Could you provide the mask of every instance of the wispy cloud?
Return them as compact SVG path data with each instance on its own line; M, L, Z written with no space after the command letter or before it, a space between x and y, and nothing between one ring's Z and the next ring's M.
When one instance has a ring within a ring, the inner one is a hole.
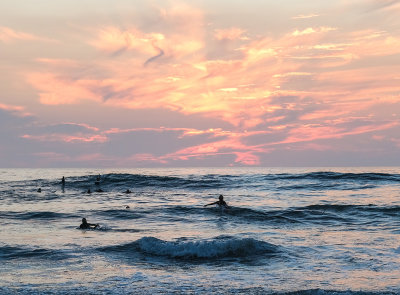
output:
M216 29L214 33L214 37L218 40L247 40L248 38L244 36L244 34L246 31L244 29L232 27L233 28L223 29Z
M319 28L308 27L308 28L301 30L296 29L292 34L294 36L300 36L312 34L317 33L324 33L337 30L337 28L327 27L317 27Z
M317 17L321 15L312 13L310 14L302 14L292 17L292 19L307 19Z
M11 28L3 26L0 26L0 41L1 41L5 43L10 43L16 41L40 41L51 42L55 42L55 40L54 40L29 33L15 30Z

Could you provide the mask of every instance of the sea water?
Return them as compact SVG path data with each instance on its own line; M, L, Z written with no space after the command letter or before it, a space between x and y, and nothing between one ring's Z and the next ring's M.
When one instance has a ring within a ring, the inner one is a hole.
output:
M0 169L0 294L311 294L400 294L400 168L259 168L183 169ZM229 206L228 210L204 205L216 201L221 193ZM99 228L92 230L78 229L83 216L91 223L99 223ZM60 182L64 175L65 185ZM100 182L95 183L100 173Z

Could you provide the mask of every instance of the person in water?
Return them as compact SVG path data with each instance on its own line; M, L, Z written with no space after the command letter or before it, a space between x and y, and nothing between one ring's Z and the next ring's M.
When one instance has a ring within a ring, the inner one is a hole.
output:
M41 190L43 189L39 188L38 187L37 192L41 193L43 191Z
M63 176L61 181L62 185L65 185L65 177Z
M80 229L94 229L100 226L98 225L100 224L92 224L87 222L86 218L82 218L82 224L80 225Z
M204 207L206 207L212 205L218 205L221 209L221 207L228 208L229 208L229 207L225 201L224 202L223 195L219 195L219 200L215 202L208 204L204 205Z

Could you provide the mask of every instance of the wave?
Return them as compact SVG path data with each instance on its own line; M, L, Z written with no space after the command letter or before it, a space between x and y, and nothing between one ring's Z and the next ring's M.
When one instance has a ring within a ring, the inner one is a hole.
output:
M34 249L30 248L11 246L6 246L0 246L0 260L22 259L27 258L38 258L56 260L60 260L69 258L70 256L63 252L64 251L57 250L38 248Z
M230 183L229 179L228 179L223 176L190 176L185 177L169 176L148 175L138 174L111 173L109 174L102 175L99 182L96 182L96 176L89 175L85 176L67 178L65 186L79 187L84 189L91 185L93 187L98 186L103 189L105 188L114 189L118 188L122 191L126 190L126 188L159 187L174 188L199 189L214 188L222 187ZM55 182L55 184L59 184L59 182Z
M315 289L312 289L308 290L303 290L288 292L267 292L262 294L275 295L391 295L400 294L396 292L384 291L355 291L347 290L345 291L331 290Z
M141 253L145 255L166 257L170 258L187 259L207 259L233 257L231 258L251 256L262 254L275 254L279 251L278 246L262 241L260 241L250 238L236 238L228 236L220 236L213 239L207 240L189 241L185 239L179 239L175 241L166 241L153 237L144 237L136 241L127 244L105 247L100 249L101 251L108 252L130 253L134 252Z
M6 211L4 212L0 212L0 218L9 219L29 220L32 219L52 219L56 220L70 218L79 218L80 216L72 214L47 211L25 212L20 212Z
M265 222L277 224L314 223L324 222L324 224L337 224L337 222L344 222L357 224L363 217L362 222L365 222L365 219L379 223L379 220L394 217L400 217L400 206L396 206L382 207L374 205L330 204L316 204L303 207L293 207L285 209L268 210L245 208L230 206L229 209L221 209L217 207L211 207L207 208L199 207L172 206L163 208L156 208L151 211L146 212L146 214L163 214L168 218L181 220L183 218L189 221L193 220L193 215L200 216L208 215L221 217L222 216L236 221L240 220L244 222Z
M0 294L5 295L26 294L33 295L71 295L106 294L189 294L235 294L239 295L243 294L250 295L396 295L400 294L399 291L355 291L349 290L343 291L316 289L283 292L273 292L263 287L235 288L227 287L223 288L219 286L211 286L207 288L198 286L185 286L181 288L176 282L174 282L175 286L170 289L168 293L165 289L166 286L162 287L147 286L138 292L136 285L116 286L112 287L108 286L100 286L73 286L67 287L64 285L59 285L52 289L44 289L39 286L25 286L21 287L11 286L0 286Z
M132 219L137 219L143 216L142 215L136 211L132 211L128 209L106 209L108 210L104 210L92 211L95 212L99 215L120 219L125 219L123 220Z
M382 173L352 173L334 172L330 172L321 171L315 172L294 174L286 173L265 175L265 180L274 180L278 179L287 180L293 179L300 180L305 179L328 180L349 180L372 181L389 181L400 182L400 174Z
M66 178L65 186L62 186L60 180L50 180L42 179L26 181L19 181L7 184L15 189L20 190L28 186L33 193L39 187L43 187L46 191L64 189L67 191L72 189L84 192L89 188L93 191L101 188L104 192L111 191L118 191L122 193L128 189L133 190L143 188L164 188L194 190L222 189L227 190L244 187L259 190L333 190L337 189L344 190L356 190L372 188L387 183L400 182L400 174L382 173L352 173L330 172L318 171L320 172L302 173L295 174L291 173L263 174L244 174L240 175L228 174L217 174L172 176L120 173L111 173L102 175L99 182L96 181L97 175L88 175L69 177ZM9 191L5 191L1 196L10 195ZM37 194L29 194L31 195L37 198ZM58 197L56 194L50 194L54 197Z

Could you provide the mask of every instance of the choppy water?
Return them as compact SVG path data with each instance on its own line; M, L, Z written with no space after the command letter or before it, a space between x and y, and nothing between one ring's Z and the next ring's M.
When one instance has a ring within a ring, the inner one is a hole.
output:
M231 168L227 169L139 169L134 170L54 169L0 169L0 294L311 294L400 294L400 168L315 168L293 169ZM215 201L219 194L223 194L230 208L223 210L202 205ZM92 223L99 223L101 228L94 230L78 230L82 216ZM61 176L66 176L66 185L61 186ZM95 185L97 174L101 174L100 184ZM130 194L123 193L128 189L132 190ZM85 193L90 187L92 194Z

